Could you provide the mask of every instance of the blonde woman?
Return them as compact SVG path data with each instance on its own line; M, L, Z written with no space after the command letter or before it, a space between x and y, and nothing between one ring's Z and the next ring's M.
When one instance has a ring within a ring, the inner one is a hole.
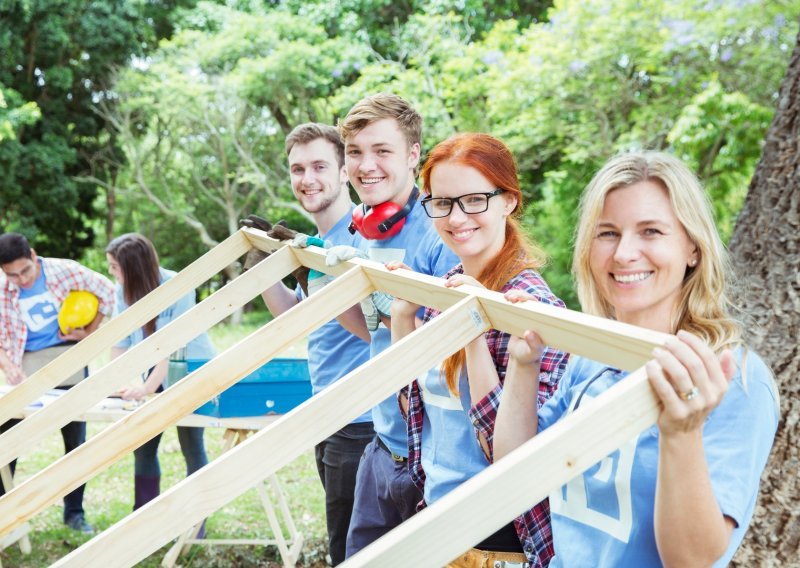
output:
M726 566L740 544L753 514L761 474L773 442L778 420L777 394L771 373L758 356L743 345L740 325L731 316L727 285L730 280L729 260L714 225L710 205L699 183L684 164L668 154L649 152L622 155L610 161L592 180L582 196L573 267L581 305L586 312L674 335L663 349L656 349L646 367L650 383L664 406L657 423L550 496L555 555L550 566ZM554 397L538 411L535 404L541 346L538 335L529 330L511 346L511 359L495 430L495 457L502 456L624 378L625 373L579 357L573 357ZM509 301L525 301L525 294L508 293Z

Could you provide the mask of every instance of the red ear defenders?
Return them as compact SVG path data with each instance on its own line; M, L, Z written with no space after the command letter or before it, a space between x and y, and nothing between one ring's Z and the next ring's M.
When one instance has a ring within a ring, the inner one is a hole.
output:
M412 210L419 196L419 191L415 186L409 199L403 207L393 202L385 202L372 207L362 204L355 208L352 215L352 220L348 228L352 235L357 231L364 237L371 240L383 240L398 234L404 225L405 219Z

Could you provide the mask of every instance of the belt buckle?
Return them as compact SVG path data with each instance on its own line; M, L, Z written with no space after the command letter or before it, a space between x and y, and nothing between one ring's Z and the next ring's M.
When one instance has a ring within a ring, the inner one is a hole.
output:
M530 564L527 562L515 562L500 560L495 560L493 563L493 568L529 568Z
M398 463L404 463L406 459L404 457L389 451L392 460Z

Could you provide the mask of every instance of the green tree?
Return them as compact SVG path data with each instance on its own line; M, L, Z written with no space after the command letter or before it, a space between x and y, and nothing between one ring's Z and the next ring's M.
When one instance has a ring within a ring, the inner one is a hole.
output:
M155 43L158 33L167 33L170 28L167 17L169 10L179 6L190 6L195 2L176 0L156 4L145 0L110 0L103 2L84 0L6 0L0 7L0 83L14 106L29 114L35 108L40 115L40 120L24 120L17 126L15 137L7 137L0 145L0 176L4 180L0 202L4 215L1 229L22 231L33 239L40 251L51 255L76 257L93 242L96 188L94 184L75 181L75 177L92 170L96 155L109 151L106 145L113 142L105 133L106 125L93 106L108 97L113 68L128 63L131 58ZM96 176L106 177L110 172L95 172Z
M282 141L294 125L309 120L330 122L335 117L327 98L349 80L366 59L366 47L344 39L328 37L324 29L281 10L249 13L205 2L181 18L175 36L137 65L123 70L115 86L115 105L98 105L100 114L111 124L121 155L116 158L120 175L111 181L90 177L84 178L102 187L115 204L116 214L132 215L147 200L146 210L156 211L156 217L166 221L156 230L155 242L172 240L175 226L194 234L192 250L200 252L210 249L238 229L238 220L253 211L273 217L292 217L295 227L311 229L312 225L291 192ZM233 278L240 268L229 266L226 277ZM185 27L194 21L195 29Z
M797 26L783 14L796 13L800 7L797 1L781 4L751 2L627 0L611 3L590 0L585 2L556 2L546 23L532 25L509 41L508 24L498 24L482 43L500 45L481 79L491 86L484 110L494 133L506 140L517 155L524 180L536 205L531 208L533 233L552 254L557 291L568 298L574 298L568 288L562 288L570 263L570 244L578 196L594 171L613 154L631 148L670 149L696 165L697 172L716 200L721 226L729 232L759 153L773 102Z
M797 439L800 414L800 355L795 338L800 334L800 280L800 230L800 152L798 148L798 126L800 122L800 34L798 34L792 56L775 103L776 111L766 136L763 154L757 166L730 244L736 268L741 276L739 303L753 319L747 330L749 346L759 353L772 368L780 391L780 421L770 460L762 477L761 489L752 525L731 566L795 566L799 564L797 509L798 479L796 468L800 455Z
M438 0L423 2L416 0L285 0L281 5L288 10L323 26L331 37L348 37L369 45L379 59L402 61L404 54L410 46L405 29L417 16L430 17L455 15L462 21L466 41L470 42L478 39L492 27L495 22L513 18L517 19L523 27L542 19L551 5L552 0L493 1L489 2L474 0ZM435 41L439 34L432 28L427 39Z
M32 102L23 103L18 93L10 89L4 89L0 83L0 144L5 140L16 140L17 136L17 131L21 128L35 123L41 117L41 113L36 103Z

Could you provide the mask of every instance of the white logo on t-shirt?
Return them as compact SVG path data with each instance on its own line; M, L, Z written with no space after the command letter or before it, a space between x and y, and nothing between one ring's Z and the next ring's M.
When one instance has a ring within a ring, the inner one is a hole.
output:
M32 296L19 299L19 302L23 319L28 329L34 332L40 331L55 320L58 316L58 302L50 291L46 290L45 292Z
M549 498L552 513L558 514L606 533L626 544L630 537L632 526L632 511L631 478L635 453L639 437L637 436L603 459L587 471L571 480L564 486L553 492ZM588 498L588 486L593 487L607 502L609 512L616 509L618 517L598 509L599 504L593 507ZM587 402L591 397L585 395L582 402Z
M444 377L438 368L429 370L426 374L419 382L421 388L423 401L426 405L435 406L447 410L464 410L462 403L461 398L453 395L449 390L446 384Z

